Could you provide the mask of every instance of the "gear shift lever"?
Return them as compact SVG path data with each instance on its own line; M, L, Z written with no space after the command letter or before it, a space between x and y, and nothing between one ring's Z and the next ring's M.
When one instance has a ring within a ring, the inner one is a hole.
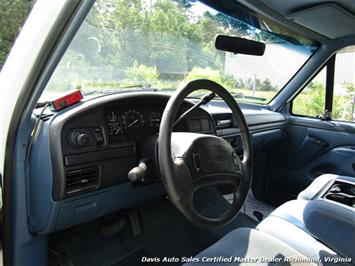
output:
M138 166L131 169L128 174L128 179L132 182L144 182L144 180L147 170L147 163L146 165L147 160L141 160L138 165Z

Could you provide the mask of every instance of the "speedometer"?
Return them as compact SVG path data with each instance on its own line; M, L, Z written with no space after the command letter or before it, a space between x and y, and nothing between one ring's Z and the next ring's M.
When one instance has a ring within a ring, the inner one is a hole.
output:
M127 111L123 113L122 118L122 122L124 126L126 129L133 128L138 128L144 125L145 122L143 114L141 114L138 110L132 109L128 109Z

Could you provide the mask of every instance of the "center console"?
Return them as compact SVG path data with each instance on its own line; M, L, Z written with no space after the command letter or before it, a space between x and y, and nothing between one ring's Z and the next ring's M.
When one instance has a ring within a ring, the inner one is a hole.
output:
M331 184L329 189L322 195L322 198L339 203L352 208L355 208L355 183L353 182L340 179L335 179Z

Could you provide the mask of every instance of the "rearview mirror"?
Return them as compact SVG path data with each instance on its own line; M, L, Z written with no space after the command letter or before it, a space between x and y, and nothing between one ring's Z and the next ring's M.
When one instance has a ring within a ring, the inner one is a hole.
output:
M216 37L215 44L215 48L219 50L235 53L242 54L261 56L264 54L265 49L265 45L264 43L255 41L231 36L219 35Z

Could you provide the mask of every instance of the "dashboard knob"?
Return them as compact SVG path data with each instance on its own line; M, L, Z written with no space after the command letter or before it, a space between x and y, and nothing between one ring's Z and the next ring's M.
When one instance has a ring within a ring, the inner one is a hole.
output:
M84 133L78 133L76 134L75 135L75 143L80 146L83 147L87 145L88 144L89 144L90 139L88 135Z

